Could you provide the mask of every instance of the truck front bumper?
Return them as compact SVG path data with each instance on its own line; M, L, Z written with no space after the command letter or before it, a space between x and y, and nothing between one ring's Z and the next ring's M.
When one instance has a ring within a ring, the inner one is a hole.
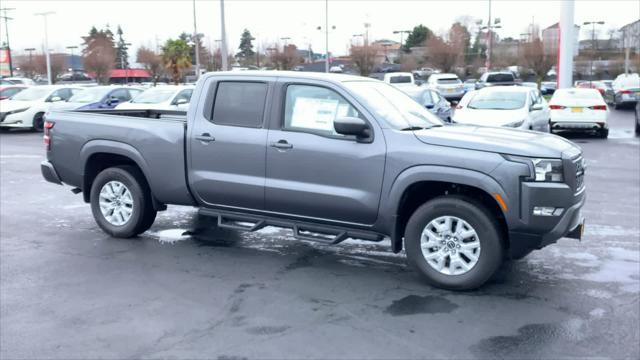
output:
M576 195L571 188L564 184L534 183L523 183L521 218L526 225L509 231L510 246L509 253L511 258L522 258L532 251L554 243L560 238L565 237L581 240L584 227L585 218L582 213L582 208L586 200L586 192L584 188ZM558 209L558 215L535 215L534 209L543 207Z
M45 180L49 182L57 184L62 185L62 182L59 177L52 164L48 161L44 161L42 162L41 163L41 172Z

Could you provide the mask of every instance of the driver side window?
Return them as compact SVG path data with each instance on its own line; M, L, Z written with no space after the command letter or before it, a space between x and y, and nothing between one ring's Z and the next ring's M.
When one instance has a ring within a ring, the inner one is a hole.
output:
M360 117L359 112L339 94L332 90L322 87L310 85L289 85L286 90L284 130L301 131L325 136L346 138L346 136L337 133L334 129L334 119L342 117Z

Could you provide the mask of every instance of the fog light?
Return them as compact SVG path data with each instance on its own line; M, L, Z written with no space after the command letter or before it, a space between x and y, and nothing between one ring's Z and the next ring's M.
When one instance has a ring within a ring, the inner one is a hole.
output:
M563 214L564 208L546 207L534 207L533 211L533 215L536 216L559 216Z

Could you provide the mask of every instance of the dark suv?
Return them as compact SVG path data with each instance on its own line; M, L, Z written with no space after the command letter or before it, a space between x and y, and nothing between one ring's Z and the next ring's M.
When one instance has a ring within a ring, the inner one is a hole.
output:
M489 86L495 86L516 85L516 80L514 74L510 72L488 72L484 73L476 83L476 89L480 89Z

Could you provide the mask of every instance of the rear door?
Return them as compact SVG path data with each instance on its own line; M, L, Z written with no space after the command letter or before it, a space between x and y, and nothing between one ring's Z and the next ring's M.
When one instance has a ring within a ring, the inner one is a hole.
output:
M209 78L203 87L207 90L202 96L207 98L194 101L195 118L191 123L188 138L189 154L189 179L193 193L199 202L207 206L218 206L262 210L264 206L265 156L267 131L263 126L268 103L267 99L271 85L269 78L241 78L236 76L227 78Z
M275 113L268 137L265 197L266 209L273 212L296 215L312 218L370 225L376 221L385 163L386 147L382 133L375 122L365 116L364 109L358 106L348 94L333 86L320 83L280 80L277 92L285 101L278 101L279 108ZM333 119L344 116L361 117L368 122L372 130L370 141L358 142L355 138L337 134L333 128Z

